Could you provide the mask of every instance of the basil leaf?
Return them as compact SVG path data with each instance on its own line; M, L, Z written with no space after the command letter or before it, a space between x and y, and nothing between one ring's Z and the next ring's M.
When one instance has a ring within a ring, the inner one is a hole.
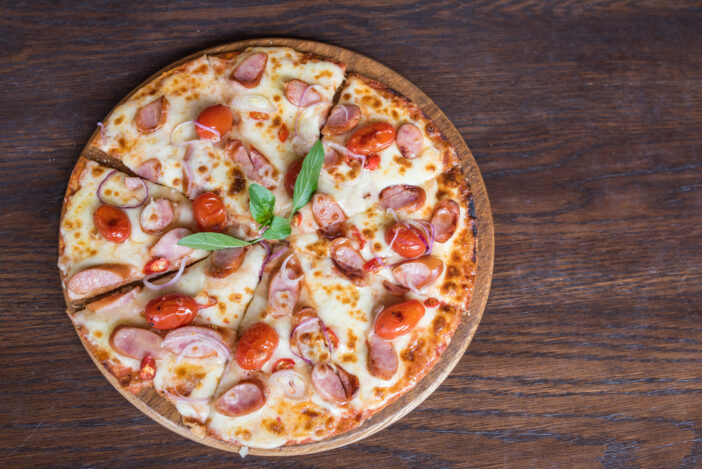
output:
M269 224L273 216L273 212L276 198L271 191L260 185L254 183L249 186L249 191L250 201L249 203L250 211L253 217L260 225L264 226Z
M291 215L307 204L318 187L318 181L320 173L324 160L324 149L321 140L317 140L304 159L302 165L301 169L294 186L293 207Z
M284 239L291 233L291 229L289 221L286 218L278 216L274 216L272 220L271 225L263 234L263 238L270 240Z
M247 241L241 240L225 234L210 232L201 232L183 237L177 244L195 249L210 250L216 250L234 247L241 247L256 243L259 240Z

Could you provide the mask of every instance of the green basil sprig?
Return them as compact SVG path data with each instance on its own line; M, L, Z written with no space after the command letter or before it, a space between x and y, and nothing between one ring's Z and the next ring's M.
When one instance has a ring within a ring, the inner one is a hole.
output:
M241 240L225 234L210 232L203 232L192 234L181 239L177 244L195 249L210 250L216 250L234 247L241 247L257 243L263 239L270 240L277 240L284 239L291 234L290 222L294 214L308 203L318 186L318 181L324 159L324 150L321 140L317 140L303 160L300 172L294 186L292 211L288 219L273 214L276 198L272 192L259 184L250 184L249 189L250 202L249 206L252 216L264 231L262 237L251 241Z

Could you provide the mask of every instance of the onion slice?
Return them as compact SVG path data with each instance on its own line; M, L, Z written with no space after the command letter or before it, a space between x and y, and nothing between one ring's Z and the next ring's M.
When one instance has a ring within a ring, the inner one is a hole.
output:
M297 371L290 369L286 369L275 372L268 378L268 384L272 387L280 389L286 397L295 400L303 399L307 392L307 383L304 377Z
M198 398L186 397L179 394L171 393L165 389L161 392L177 403L182 402L190 404L201 405L209 405L210 401L210 398Z
M261 280L266 265L269 261L272 253L270 245L264 240L265 241L261 241L261 245L263 246L266 251L266 255L263 261L259 271L259 280Z
M144 204L144 202L148 199L149 195L148 187L144 181L140 178L131 178L139 182L141 186L144 190L144 196L138 203L130 205L122 205L110 203L105 199L102 193L102 190L105 184L118 170L111 170L99 184L96 192L98 198L101 203L116 206L114 207L125 209L136 208Z
M155 290L160 290L170 286L174 284L179 280L183 273L187 262L187 256L182 258L179 269L173 278L172 278L167 282L163 284L153 284L150 280L155 277L162 275L162 273L158 273L154 275L148 276L143 278L143 283L148 289Z
M100 136L101 140L104 139L105 135L105 127L103 123L101 122L97 122L97 126L99 127L100 131Z
M213 128L205 125L201 124L194 120L188 120L180 123L173 128L170 134L170 144L180 146L188 144L199 141L204 141L212 143L217 143L221 138L220 132ZM196 127L211 133L216 136L216 140L207 139L203 139L197 138L177 143L174 142L174 137L180 129L188 124L192 124Z
M252 111L256 111L269 114L275 112L276 108L267 97L259 94L240 94L231 100L231 107Z

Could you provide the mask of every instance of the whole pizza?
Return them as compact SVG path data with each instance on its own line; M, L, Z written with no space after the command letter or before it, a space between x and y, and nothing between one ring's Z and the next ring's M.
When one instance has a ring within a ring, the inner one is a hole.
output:
M130 392L151 387L173 404L194 434L255 448L270 448L322 440L353 428L417 384L443 353L470 302L474 284L477 230L470 191L453 147L415 104L377 81L346 71L343 63L284 47L255 47L237 52L201 56L160 75L135 92L100 123L88 159L81 157L72 173L64 201L60 227L58 264L69 316L96 359Z

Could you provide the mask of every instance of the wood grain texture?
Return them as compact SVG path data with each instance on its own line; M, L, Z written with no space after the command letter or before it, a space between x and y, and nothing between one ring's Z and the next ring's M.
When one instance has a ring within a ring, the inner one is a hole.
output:
M138 86L120 101L119 105L148 84L172 69L206 54L216 54L243 50L248 47L267 46L291 47L299 51L331 58L346 64L346 73L359 73L380 82L411 100L426 114L452 144L461 161L464 174L470 185L472 210L478 227L476 271L472 298L448 346L434 366L414 387L357 427L333 438L313 443L269 449L249 448L248 454L267 456L287 456L317 453L345 446L374 434L406 415L425 400L446 378L460 360L474 335L481 319L488 297L493 272L494 250L494 229L488 196L477 164L461 135L444 114L423 92L405 78L380 63L360 54L341 47L314 41L290 38L257 38L217 46L192 54L164 67ZM207 436L196 437L182 421L180 413L152 388L144 389L136 395L126 391L90 350L89 344L79 335L84 347L99 370L123 397L155 421L180 435L202 444L232 452L238 452L242 447ZM81 153L83 157L113 165L113 159L90 144L100 132L96 129ZM122 163L117 161L117 168L124 170Z
M408 78L436 102L466 138L483 173L496 222L495 276L485 315L472 344L450 377L429 399L403 419L366 440L328 452L284 460L292 468L365 467L699 467L702 463L702 255L700 248L702 229L702 4L698 2L565 1L425 2L402 5L383 2L260 2L238 6L217 1L185 2L174 1L145 3L0 3L0 119L0 197L2 212L0 360L4 365L0 383L0 460L6 467L143 467L163 465L225 467L279 467L282 459L251 456L246 459L188 441L157 425L123 400L92 366L64 313L55 264L58 215L68 174L95 125L128 91L166 64L205 47L252 37L289 36L328 42L368 55Z

